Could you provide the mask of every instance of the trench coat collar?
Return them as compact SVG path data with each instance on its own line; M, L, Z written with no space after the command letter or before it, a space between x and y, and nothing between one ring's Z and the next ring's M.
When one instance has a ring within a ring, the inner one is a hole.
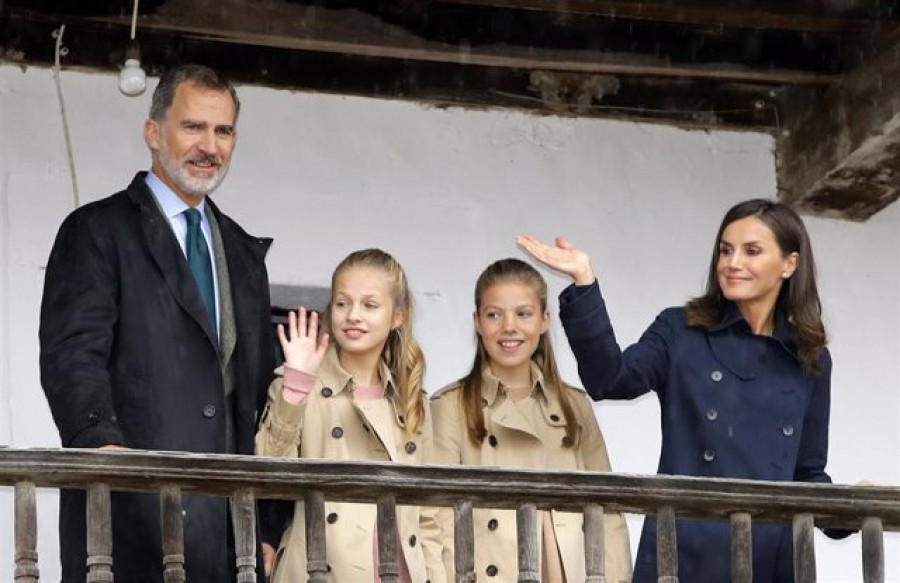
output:
M322 362L318 375L323 386L330 387L335 395L339 394L346 390L352 393L353 389L352 375L341 365L336 344L332 343L327 350ZM379 375L384 387L384 395L396 410L400 396L399 390L388 366L383 359L379 361ZM398 417L398 423L403 424Z
M506 395L506 390L498 376L494 374L489 365L485 365L482 369L482 396L487 401L486 405L490 407L495 406L501 397L505 399ZM550 399L550 392L545 388L546 382L542 372L535 362L531 360L530 365L530 374L532 381L532 396L546 404Z

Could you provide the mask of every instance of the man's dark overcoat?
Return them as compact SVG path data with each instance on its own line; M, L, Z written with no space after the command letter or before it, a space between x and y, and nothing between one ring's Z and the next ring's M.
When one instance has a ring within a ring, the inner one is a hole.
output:
M257 415L263 405L274 361L271 329L268 280L264 260L271 240L250 236L206 198L220 230L233 302L233 349L224 359L183 253L141 172L126 190L73 211L60 228L47 265L40 326L40 378L64 447L92 448L113 443L136 449L226 453L225 358L233 371L234 442L237 453L252 454ZM134 583L162 581L162 559L158 497L150 494L112 493L114 579ZM220 582L236 580L226 498L187 496L184 501L187 581ZM85 581L85 499L83 491L62 491L60 514L61 556L64 583Z

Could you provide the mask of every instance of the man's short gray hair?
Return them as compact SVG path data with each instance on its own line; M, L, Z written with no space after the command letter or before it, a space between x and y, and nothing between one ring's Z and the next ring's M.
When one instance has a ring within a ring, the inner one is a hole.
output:
M217 72L210 68L203 65L193 64L184 64L168 70L163 74L153 94L150 111L150 118L158 121L162 120L173 102L175 93L179 85L185 82L193 84L199 87L211 90L226 91L231 95L235 108L235 123L240 110L240 103L235 89L229 81Z

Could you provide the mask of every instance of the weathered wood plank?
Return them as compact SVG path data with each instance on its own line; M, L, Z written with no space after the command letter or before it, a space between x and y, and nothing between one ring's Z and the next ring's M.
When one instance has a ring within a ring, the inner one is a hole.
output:
M328 490L330 501L369 502L383 494L395 494L398 504L442 506L452 507L460 498L470 499L475 507L515 508L518 500L527 500L540 509L555 508L580 513L589 502L603 505L607 512L630 512L653 515L660 506L677 506L679 517L728 519L733 512L752 512L755 522L792 523L794 513L811 513L819 526L858 529L864 516L880 517L886 531L900 531L900 488L850 486L667 476L638 476L601 472L553 472L482 467L407 465L391 462L358 462L306 459L282 459L241 456L83 450L32 450L0 449L0 484L12 485L21 481L32 481L39 487L83 488L99 478L116 490L155 492L167 484L180 486L183 492L228 496L236 489L252 484L257 497L296 500L315 490Z
M863 521L862 532L862 555L864 583L885 583L885 563L882 521L875 517L868 517Z
M399 550L398 537L398 530L396 514L396 505L394 497L390 495L381 495L377 503L377 526L378 556L379 560L378 571L382 583L397 583L399 576L398 554Z
M455 583L475 583L476 579L474 555L474 531L473 508L471 501L463 499L456 502L454 509L454 553Z
M113 579L112 564L113 566L110 485L103 483L92 483L88 489L87 496L87 575L86 579L87 583L112 583Z
M678 583L678 557L675 513L673 506L666 506L659 509L657 516L657 555L658 583Z
M15 564L14 579L16 583L38 583L39 577L37 545L37 515L36 492L35 484L30 482L20 482L15 485L15 516L14 520L15 544Z
M184 567L184 518L181 491L177 486L163 486L160 497L164 575L164 583L185 583L186 575Z
M540 583L540 572L539 568L540 550L538 543L538 514L535 505L530 503L520 503L517 508L516 518L517 522L518 557L518 567L519 571L517 582L522 583Z
M588 504L584 510L584 531L586 583L606 583L605 568L604 508L596 504Z
M308 493L305 498L305 528L306 535L307 569L309 577L309 583L326 583L328 570L326 550L326 526L324 496L322 491L317 490Z
M241 488L236 490L230 500L232 519L233 524L236 556L237 583L257 583L256 568L256 505L254 493L251 488Z
M798 514L793 521L794 572L795 583L815 583L817 578L814 545L814 521L812 516L808 514Z
M753 579L752 572L752 521L750 513L734 513L731 517L731 541L732 583L752 583Z

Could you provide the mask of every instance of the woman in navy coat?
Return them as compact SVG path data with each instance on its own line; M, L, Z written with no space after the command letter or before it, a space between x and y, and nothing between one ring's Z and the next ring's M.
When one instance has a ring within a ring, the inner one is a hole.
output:
M537 260L575 280L560 296L561 321L578 363L580 378L593 399L632 399L654 390L660 399L662 442L658 473L782 481L831 482L825 471L828 443L831 361L827 348L810 241L801 219L786 205L756 198L739 204L728 210L717 233L705 293L682 307L665 309L636 343L622 351L618 345L588 255L561 237L551 247L529 236L520 236L517 242ZM677 526L679 576L681 581L711 583L730 581L730 529L726 522L679 520ZM753 525L753 576L755 583L793 582L791 528L787 525ZM634 570L634 583L656 581L656 520L646 518Z

